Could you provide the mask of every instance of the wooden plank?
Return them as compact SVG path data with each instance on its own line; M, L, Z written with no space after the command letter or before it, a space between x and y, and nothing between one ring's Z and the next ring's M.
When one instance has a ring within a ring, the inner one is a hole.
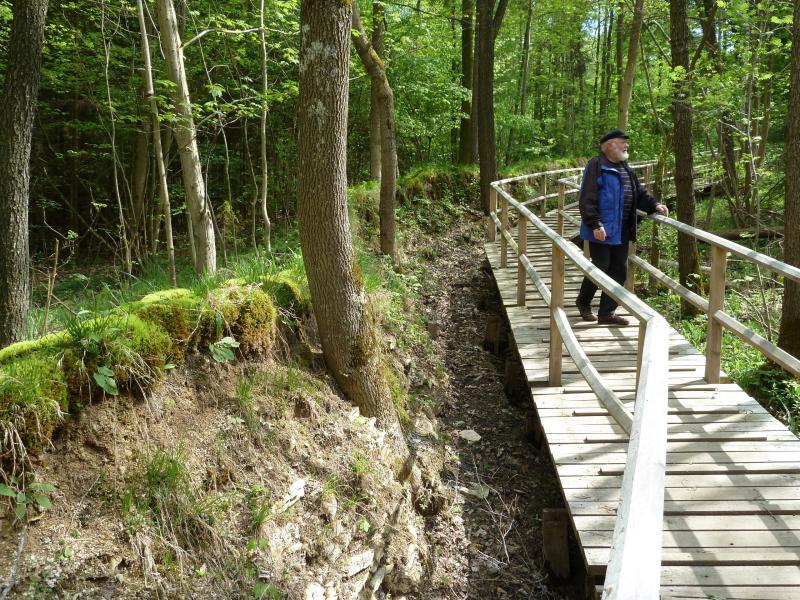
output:
M724 517L700 515L670 516L664 518L664 530L671 531L763 531L768 529L772 532L777 531L794 531L800 537L800 515L764 515L760 516L740 515L725 515ZM574 516L574 523L577 531L613 531L615 518L608 516ZM745 545L745 540L739 545Z
M784 586L765 588L754 586L720 587L705 586L701 587L673 586L661 586L661 600L687 600L716 598L728 600L795 600L799 597L798 588L794 586Z
M665 488L665 502L681 502L726 501L736 502L747 501L800 501L800 488L789 486L761 487L751 487L721 486L719 487L693 487L689 488L681 487ZM596 502L619 502L620 487L590 489L580 488L568 488L563 491L568 503L591 501Z
M800 565L800 549L766 548L755 549L751 548L720 548L702 549L696 548L683 551L676 549L666 549L662 554L662 564L666 566L749 566L756 565L783 566ZM585 555L588 563L602 567L608 560L610 552L610 547L598 548L586 548ZM596 572L602 573L604 569L600 568Z
M787 530L778 530L774 531L764 530L750 531L728 530L700 531L683 531L662 531L662 546L665 552L671 549L682 551L698 549L712 549L716 548L727 549L739 548L772 550L779 547L785 551L791 549L800 550L800 535L797 531ZM581 544L584 549L593 548L607 548L611 546L612 531L578 531Z
M730 464L677 464L667 465L666 472L671 475L691 475L714 474L720 475L749 474L800 474L800 465L796 463L779 463L768 462L764 463ZM559 476L622 476L624 472L624 464L569 464L563 465L557 464L556 468Z
M800 514L800 499L775 501L765 500L748 500L736 501L724 499L711 501L691 500L671 501L665 500L664 515L669 516L694 515L795 515ZM613 516L617 514L619 502L615 501L600 502L580 501L569 501L569 510L572 515L591 516Z

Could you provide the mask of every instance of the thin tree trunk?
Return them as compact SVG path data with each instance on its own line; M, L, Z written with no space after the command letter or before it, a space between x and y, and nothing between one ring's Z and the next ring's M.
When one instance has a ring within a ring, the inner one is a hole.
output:
M146 255L146 212L148 185L150 178L150 142L152 135L152 121L148 109L147 113L141 120L134 148L133 168L131 176L132 188L132 213L130 221L131 243L134 255L140 260Z
M30 297L30 271L28 218L31 141L40 80L41 55L48 0L15 0L12 4L12 19L8 50L8 57L0 106L0 131L4 132L0 140L0 347L25 339L27 335L27 320Z
M478 68L480 60L479 53L478 27L477 22L478 17L476 12L476 19L475 34L473 46L474 50L472 64L472 94L470 120L470 163L474 164L478 163L479 159L478 145L479 119L480 91L478 85Z
M791 63L787 121L788 132L785 150L786 161L785 194L785 214L784 221L787 225L784 231L784 261L800 268L800 227L795 225L800 222L800 3L795 1L793 14ZM800 355L800 283L786 279L778 344L785 350L796 357Z
M381 362L378 331L358 271L348 217L346 153L349 74L349 50L352 25L351 4L335 0L301 0L301 37L298 116L298 152L299 156L298 211L301 247L324 356L329 369L347 397L367 416L375 416L381 425L396 430L398 423Z
M264 245L267 253L271 255L271 222L269 217L267 203L268 181L267 144L267 105L268 85L267 54L265 36L265 23L264 19L265 9L265 1L260 0L260 36L262 60L262 109L260 129L261 155L261 192L260 197L261 215L265 225L264 238Z
M690 94L690 82L688 78L689 56L689 34L687 8L687 0L672 0L670 7L672 68L682 68L687 78L674 82L674 98L672 107L674 123L675 179L678 219L691 226L695 226L695 209L693 185L692 126L692 118ZM679 232L678 240L679 276L681 284L690 289L698 290L699 263L695 238ZM682 309L685 314L696 314L696 307L682 300Z
M213 274L216 269L216 245L210 207L206 195L196 138L197 134L193 117L188 85L185 72L182 46L178 30L177 18L172 0L156 0L157 11L163 49L166 60L169 78L175 85L174 93L175 109L178 119L174 131L180 155L187 206L192 224L192 232L195 253L194 270L198 275L205 273Z
M624 76L621 84L617 125L620 129L627 130L629 109L632 96L633 84L637 59L637 55L644 12L644 0L635 0L633 17L631 25L631 31Z
M151 128L158 176L158 184L162 207L164 222L170 280L173 287L177 287L174 244L172 227L171 210L161 139L158 104L155 96L153 83L150 50L143 4L143 0L137 0L137 5L144 61L145 93L148 99L153 124Z
M618 4L617 25L615 39L615 79L617 83L617 96L618 102L622 95L623 75L623 45L624 25L625 21L624 16L624 1L620 0Z
M522 61L520 71L519 98L519 109L518 114L523 117L526 114L527 104L527 91L529 70L530 58L530 38L533 13L533 1L529 0L526 26L522 46ZM509 131L508 143L506 155L506 163L510 160L512 149L514 134L514 129L512 126Z
M381 138L381 130L380 91L380 83L374 79L371 79L370 112L370 173L371 179L381 181L381 155L382 151ZM385 10L382 0L372 1L372 20L373 24L372 35L372 46L379 59L383 57L383 43L385 27L384 14Z
M110 142L112 154L112 170L114 186L114 192L117 203L118 219L118 233L121 239L123 246L124 265L126 275L131 276L132 272L132 257L122 199L120 191L116 139L116 117L111 94L109 75L111 40L107 40L105 36L105 2L102 2L101 26L102 38L104 49L104 71L110 122Z
M382 62L378 59L366 35L359 13L358 5L354 2L352 12L353 40L360 58L373 84L377 86L378 102L381 125L381 167L379 212L380 216L380 242L381 252L391 258L392 262L396 262L395 219L394 210L396 190L396 179L397 159L394 116L394 96Z
M472 96L473 84L474 54L473 44L474 38L474 26L475 0L462 0L461 17L461 85L464 90L469 90L471 97L462 98L459 140L458 162L464 164L472 162L472 155L471 151L472 145L472 105L474 100Z

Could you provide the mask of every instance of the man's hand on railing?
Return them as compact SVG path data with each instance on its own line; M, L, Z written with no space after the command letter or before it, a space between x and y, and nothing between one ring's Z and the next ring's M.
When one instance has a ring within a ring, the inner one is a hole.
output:
M667 206L667 205L658 203L656 206L656 212L665 216L669 216L669 210Z
M606 232L603 225L600 225L600 226L594 229L593 232L594 238L599 241L605 241L606 237Z

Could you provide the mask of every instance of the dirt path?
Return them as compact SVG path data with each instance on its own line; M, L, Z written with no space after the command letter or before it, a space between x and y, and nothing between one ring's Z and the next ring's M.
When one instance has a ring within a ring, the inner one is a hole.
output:
M502 315L502 306L488 268L479 232L466 226L437 242L437 258L431 265L427 289L436 290L424 299L428 314L437 316L441 326L438 344L450 378L447 393L439 408L437 417L448 446L443 478L444 484L458 493L458 499L450 511L459 515L439 514L427 523L432 548L436 551L433 583L443 587L429 593L420 591L418 598L580 598L578 585L555 583L543 566L541 550L541 517L543 508L563 506L554 470L547 455L538 453L524 433L530 401L512 407L505 396L503 378L505 360L482 348L486 322L491 314ZM463 437L464 430L474 430L481 439L473 443Z

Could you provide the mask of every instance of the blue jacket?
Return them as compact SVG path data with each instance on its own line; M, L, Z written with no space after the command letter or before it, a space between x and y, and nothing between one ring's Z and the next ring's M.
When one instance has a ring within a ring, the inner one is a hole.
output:
M582 222L579 234L583 240L609 245L618 245L622 243L624 230L627 229L627 239L635 242L637 221L636 212L637 208L650 214L656 211L657 201L640 183L636 175L625 162L617 164L610 162L602 153L588 162L584 171L579 198L579 206ZM619 170L620 165L626 169L631 179L633 198L633 209L626 222L622 223L624 208L624 191ZM600 242L594 238L593 230L602 225L606 231L606 240Z

